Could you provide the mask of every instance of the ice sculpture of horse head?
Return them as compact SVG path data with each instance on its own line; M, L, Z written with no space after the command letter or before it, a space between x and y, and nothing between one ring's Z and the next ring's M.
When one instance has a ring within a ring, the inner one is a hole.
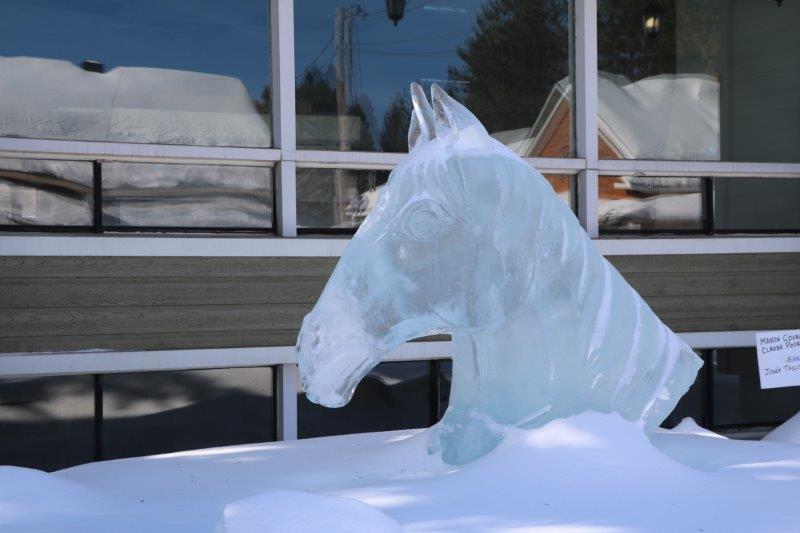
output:
M665 418L694 379L700 359L663 324L609 263L598 254L568 207L560 200L542 175L488 135L478 119L434 84L431 107L420 87L412 83L413 113L409 130L409 156L391 174L377 204L348 245L314 309L304 319L296 349L303 389L310 400L331 407L347 404L360 380L394 348L406 341L432 333L453 334L453 383L448 411L431 432L430 450L441 450L445 461L462 464L491 450L502 438L505 425L538 426L552 419L588 410L617 411L628 419L642 419L651 428Z

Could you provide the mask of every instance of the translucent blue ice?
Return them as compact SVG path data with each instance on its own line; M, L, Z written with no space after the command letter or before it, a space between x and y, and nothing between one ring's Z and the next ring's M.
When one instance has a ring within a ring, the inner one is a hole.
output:
M619 413L629 420L642 420L645 428L654 428L667 416L694 379L701 360L659 318L595 248L568 207L559 199L542 175L489 135L477 119L436 85L432 87L432 108L419 85L412 86L414 112L409 131L410 154L391 174L379 200L346 249L314 309L305 317L296 348L303 389L310 400L331 407L345 405L366 373L403 342L432 333L452 333L454 343L453 382L449 407L442 421L430 431L430 449L452 464L463 464L486 453L499 444L506 426L537 427L551 420L589 410Z

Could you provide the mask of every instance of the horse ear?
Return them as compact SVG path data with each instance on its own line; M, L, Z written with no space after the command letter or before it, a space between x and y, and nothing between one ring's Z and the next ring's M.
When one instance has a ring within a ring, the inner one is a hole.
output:
M464 106L450 96L436 84L432 84L431 93L435 122L435 129L437 137L447 136L451 133L458 133L468 128L473 127L488 135L485 129L478 119Z
M409 152L432 139L435 133L434 120L434 114L421 86L416 83L412 83L410 88L413 107L413 111L408 133L408 144Z

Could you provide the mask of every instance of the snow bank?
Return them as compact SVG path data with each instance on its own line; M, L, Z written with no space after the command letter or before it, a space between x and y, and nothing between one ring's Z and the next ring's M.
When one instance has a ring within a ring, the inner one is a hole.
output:
M680 423L670 430L664 430L674 433L688 435L693 435L716 438L727 438L700 426L690 417L685 417Z
M91 464L51 474L16 468L0 469L0 530L20 532L50 530L92 532L189 531L251 531L316 530L330 531L329 516L352 531L391 531L395 521L406 531L568 530L573 531L794 531L800 518L795 496L800 492L800 446L782 443L709 438L686 423L681 430L652 434L649 441L638 425L615 414L585 413L532 430L508 429L508 438L490 454L463 467L449 467L427 453L427 432L402 431L212 449Z
M763 441L778 442L796 444L800 444L800 411L798 413L763 437Z
M262 533L266 531L278 533L350 533L356 531L368 531L372 533L393 533L401 531L399 524L380 511L357 500L326 495L318 495L300 491L277 491L254 496L226 506L223 521L217 528L218 533Z

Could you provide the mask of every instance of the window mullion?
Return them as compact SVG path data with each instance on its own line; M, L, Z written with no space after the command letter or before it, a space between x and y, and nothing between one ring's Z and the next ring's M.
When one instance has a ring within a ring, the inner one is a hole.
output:
M295 170L296 134L294 66L294 27L293 0L270 0L271 101L273 134L273 145L280 150L281 160L276 169L275 186L275 203L277 218L277 233L283 237L296 237L296 199Z
M574 19L575 36L574 109L576 140L576 155L585 160L586 169L578 174L578 214L581 224L592 239L598 236L598 183L597 98L597 0L575 0Z

